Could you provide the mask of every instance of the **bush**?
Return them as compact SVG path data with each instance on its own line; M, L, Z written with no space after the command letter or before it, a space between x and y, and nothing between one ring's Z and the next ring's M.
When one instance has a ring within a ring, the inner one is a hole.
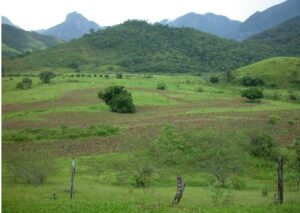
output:
M211 77L210 80L211 83L215 84L219 82L219 78L215 76L213 77Z
M242 79L242 84L245 86L261 86L265 84L265 83L262 78L261 78L257 76L256 78L253 78L249 76L244 76Z
M8 170L9 174L13 177L13 180L17 183L25 183L34 185L38 185L42 184L46 181L49 176L55 174L57 169L56 164L51 160L53 159L51 155L45 151L41 152L32 151L30 152L15 152L11 153L5 158L8 158L7 162Z
M79 68L79 64L76 62L74 61L70 63L69 64L68 66L73 69L75 69L75 70Z
M177 130L174 126L170 125L167 125L163 130L160 135L151 145L150 152L150 156L152 156L154 161L162 165L171 166L175 166L183 162L185 150L185 144L183 138L178 135ZM180 159L182 160L177 160Z
M158 83L156 88L159 90L165 90L166 88L166 84L164 83Z
M103 100L106 104L110 106L110 107L113 112L126 113L132 113L136 111L134 103L133 105L132 95L126 90L125 90L123 86L112 86L108 88L103 92L101 90L98 94L98 97Z
M231 182L233 189L240 190L242 190L246 188L246 184L244 180L237 176L235 176L229 179L231 179Z
M250 141L249 150L252 155L265 159L272 160L276 159L279 153L279 146L277 142L270 136L264 133L261 133L257 134L257 131L250 136Z
M48 71L43 71L45 72L41 72L39 75L39 77L42 83L50 83L51 79L55 77L56 76L55 73Z
M255 88L252 88L242 91L241 96L244 97L245 97L250 100L254 100L263 98L263 91L261 89Z
M200 86L197 90L197 92L204 92L204 89L201 87Z
M23 77L22 82L19 82L16 87L18 89L24 89L22 90L30 89L32 86L32 80L29 78L24 78Z
M122 79L123 78L123 74L122 73L118 73L117 75L116 73L116 78L118 79Z

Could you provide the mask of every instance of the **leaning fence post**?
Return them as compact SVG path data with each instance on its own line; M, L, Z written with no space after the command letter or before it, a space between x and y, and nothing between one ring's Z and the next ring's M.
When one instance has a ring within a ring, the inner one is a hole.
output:
M278 159L278 201L281 205L283 202L283 159L284 158L280 157Z
M71 181L71 188L70 193L70 197L72 200L75 192L75 170L76 166L75 163L75 159L72 159L72 169L71 174L72 172Z
M180 201L182 197L185 187L185 183L182 178L181 176L177 176L177 191L175 196L172 202L173 206L174 204L178 204Z

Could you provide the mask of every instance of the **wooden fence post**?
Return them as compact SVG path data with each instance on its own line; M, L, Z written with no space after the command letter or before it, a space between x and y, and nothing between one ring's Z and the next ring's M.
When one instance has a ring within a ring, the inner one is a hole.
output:
M283 202L283 159L284 158L280 157L278 159L278 201L281 205Z
M71 182L71 188L70 193L70 197L72 200L75 192L75 170L76 166L75 163L75 159L72 159L72 169L71 173L72 171Z
M181 176L177 176L177 191L175 196L172 202L173 206L174 204L178 204L180 201L182 197L185 187L185 183L182 178Z

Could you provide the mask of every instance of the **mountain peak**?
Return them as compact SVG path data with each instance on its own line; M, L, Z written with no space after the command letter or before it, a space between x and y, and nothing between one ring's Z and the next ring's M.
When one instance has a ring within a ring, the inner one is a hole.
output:
M66 16L66 20L62 23L55 26L43 32L43 34L50 35L63 40L68 41L74 39L79 38L85 34L90 32L91 29L97 30L100 29L100 26L94 22L90 21L78 12L75 11L70 13Z
M66 18L66 21L74 21L83 20L88 21L84 16L79 13L75 11L70 13L69 13Z

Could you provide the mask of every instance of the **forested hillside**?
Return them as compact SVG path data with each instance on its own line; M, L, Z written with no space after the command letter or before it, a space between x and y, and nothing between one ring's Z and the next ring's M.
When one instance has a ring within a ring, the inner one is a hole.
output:
M299 49L298 46L291 46L286 52L276 47L279 45L275 42L264 43L259 39L243 42L243 43L231 40L222 39L215 36L192 29L182 28L172 28L158 24L151 25L144 21L131 20L119 25L86 35L80 39L37 53L32 53L31 55L13 60L5 60L4 63L5 70L15 70L27 68L48 67L68 67L75 64L79 68L88 64L94 66L95 69L102 66L116 66L121 67L124 71L139 72L163 72L174 73L197 72L233 70L241 66L249 64L272 56L283 55L293 55Z

